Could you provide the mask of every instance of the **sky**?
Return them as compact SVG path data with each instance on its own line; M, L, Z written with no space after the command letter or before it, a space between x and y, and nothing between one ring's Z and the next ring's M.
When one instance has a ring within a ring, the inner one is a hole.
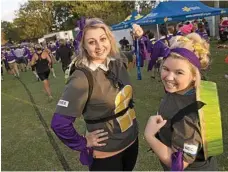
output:
M27 0L1 0L1 20L8 21L13 21L13 20L15 17L14 11L17 10L19 10L20 6L20 4L25 4L23 3L27 2Z

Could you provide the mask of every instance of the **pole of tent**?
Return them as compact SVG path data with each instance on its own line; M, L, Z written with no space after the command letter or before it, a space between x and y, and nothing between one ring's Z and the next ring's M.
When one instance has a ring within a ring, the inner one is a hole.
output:
M156 24L157 28L157 32L158 40L160 38L159 31L159 26L160 25Z
M140 62L141 64L141 58L139 54L139 39L136 39L136 53L137 67L137 78L138 80L142 80L141 71L140 66L141 66Z
M136 39L136 56L137 70L137 80L142 80L141 71L140 66L141 68L141 58L139 52L139 39ZM138 5L136 0L135 6L136 4L135 9L136 7L138 14L140 12L140 8L139 3Z

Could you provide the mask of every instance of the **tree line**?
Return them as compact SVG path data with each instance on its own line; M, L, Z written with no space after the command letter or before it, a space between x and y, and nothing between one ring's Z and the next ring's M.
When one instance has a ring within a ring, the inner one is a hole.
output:
M21 5L19 9L16 13L16 17L13 22L1 21L2 42L11 39L16 42L19 42L24 40L29 41L35 41L39 38L46 34L59 31L66 30L70 30L76 28L76 21L80 19L82 16L87 17L97 17L103 19L106 24L110 25L115 24L120 22L124 20L134 9L135 5L135 1L47 1L41 0L43 1L29 1ZM142 1L142 12L147 13L151 8L151 4L153 4L148 1L145 5L145 1Z

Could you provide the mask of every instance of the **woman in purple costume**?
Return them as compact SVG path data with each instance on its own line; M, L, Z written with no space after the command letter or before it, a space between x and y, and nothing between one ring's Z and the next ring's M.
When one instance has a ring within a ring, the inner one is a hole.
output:
M30 62L32 57L30 51L28 47L24 46L24 55L26 63L26 67L27 69L31 67L29 64L29 62Z

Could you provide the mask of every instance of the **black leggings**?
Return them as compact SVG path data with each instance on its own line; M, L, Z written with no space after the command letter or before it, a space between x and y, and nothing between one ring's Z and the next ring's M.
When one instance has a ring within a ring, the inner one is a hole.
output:
M129 147L122 152L118 154L111 157L100 159L93 159L93 162L90 168L90 171L131 171L134 169L136 162L138 154L138 137L135 142Z
M66 66L62 65L62 69L64 73L65 73L65 72L68 67L69 66Z

